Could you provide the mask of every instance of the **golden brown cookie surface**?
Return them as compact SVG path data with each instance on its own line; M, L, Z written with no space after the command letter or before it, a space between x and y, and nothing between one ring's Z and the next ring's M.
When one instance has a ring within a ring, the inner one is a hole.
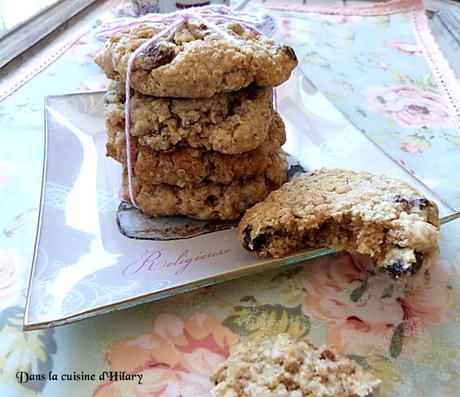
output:
M280 149L273 157L272 161L264 174L248 179L241 180L237 179L228 185L211 183L207 183L184 188L162 184L158 185L148 184L136 176L132 177L134 195L139 209L147 215L158 216L183 215L196 219L205 220L211 219L232 220L238 218L244 211L265 198L272 190L276 189L286 181L288 164L284 152ZM124 200L130 201L130 196L128 188L128 178L125 170L124 174L122 194Z
M269 131L273 122L278 122L275 118L277 114L274 110L272 104L272 89L251 86L241 91L224 94L220 94L208 99L185 99L157 98L146 96L134 91L131 98L131 134L138 139L140 144L147 146L155 150L171 150L179 146L186 146L216 151L227 154L240 154L257 148L267 139ZM106 104L104 114L105 123L109 134L113 135L124 130L125 126L125 99L123 86L115 82L110 82L105 99Z
M272 40L264 37L237 23L218 23L218 30L197 22L189 22L177 29L175 33L148 46L135 60L131 80L131 87L144 94L159 97L196 98L209 98L218 93L237 91L253 83L259 86L268 87L276 86L286 81L297 64L295 53L291 47L279 44ZM121 81L125 81L129 58L134 51L148 39L167 27L162 24L147 25L142 24L123 31L110 38L95 60L110 79Z
M264 173L272 161L272 158L285 141L284 123L277 114L268 135L268 139L255 149L241 154L229 155L214 151L210 151L200 148L182 147L169 151L156 151L147 146L138 144L136 136L131 138L132 157L134 173L141 179L152 184L165 184L183 187L197 185L203 183L213 183L228 184L237 179L248 179ZM126 144L124 130L114 134L108 131L107 154L121 163L126 165Z

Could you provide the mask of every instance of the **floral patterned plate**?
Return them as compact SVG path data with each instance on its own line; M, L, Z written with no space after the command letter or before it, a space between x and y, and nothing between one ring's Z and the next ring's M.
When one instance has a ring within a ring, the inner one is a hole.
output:
M219 231L185 240L165 241L148 241L128 239L119 232L116 222L116 213L119 202L120 169L118 164L105 156L105 135L102 117L103 96L100 92L50 97L46 99L46 149L40 219L23 326L26 330L62 324L116 309L124 308L244 275L265 268L290 264L329 253L334 250L319 249L304 251L280 260L263 260L252 258L239 246L234 229ZM306 168L341 167L387 174L408 181L438 203L442 216L452 215L456 209L432 193L420 182L383 152L344 118L321 94L317 93L302 75L296 74L277 93L278 108L286 123L288 138L284 148Z

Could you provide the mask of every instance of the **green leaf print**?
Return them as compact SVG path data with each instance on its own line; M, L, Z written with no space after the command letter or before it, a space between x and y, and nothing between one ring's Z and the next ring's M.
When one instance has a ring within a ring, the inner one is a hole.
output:
M388 15L380 15L382 16L377 16L373 18L374 20L374 25L378 28L388 28L390 21L390 19Z
M256 299L252 296L245 296L240 299L240 302L257 303Z
M429 270L427 270L424 274L424 286L428 286L429 285L431 280L431 276Z
M53 334L55 330L51 329L27 332L22 332L23 309L18 306L13 306L3 311L0 320L0 378L3 382L15 384L17 388L21 390L21 394L34 394L43 390L47 381L34 380L21 384L17 382L16 373L20 371L24 371L30 374L46 374L53 369L53 361L52 356L56 351L56 345Z
M439 95L439 90L435 81L432 75L428 77L421 78L415 81L417 86L425 91L430 91L434 93Z
M303 270L303 266L295 266L297 267L289 268L289 269L278 272L269 280L271 281L278 281L287 280L291 279L298 274Z
M382 294L380 298L383 299L387 298L391 298L394 292L394 286L392 283L390 286L386 287Z
M447 141L454 146L460 149L460 135L456 134L455 135L444 133L442 134Z
M2 233L7 237L14 237L18 235L27 225L35 224L38 210L34 208L35 209L30 209L20 214L13 218L11 222L4 228Z
M401 85L413 85L414 82L413 81L409 76L402 74L398 72L393 72L392 75L393 80L398 84Z
M404 332L403 325L401 322L395 329L391 340L389 349L391 357L396 358L401 354L402 350L404 336Z
M338 80L334 80L332 83L333 86L337 89L342 91L346 93L350 93L350 92L354 91L354 90L353 86L349 83L345 81Z
M419 153L420 153L431 147L431 142L426 138L424 132L419 132L421 133L411 134L413 135L408 135L405 141L405 142L413 147L415 147Z
M365 111L360 108L358 108L356 109L358 113L362 115L363 117L367 117L367 115Z
M330 68L330 65L326 59L318 54L317 52L310 52L305 55L303 59L304 61L313 65L322 67L326 68Z
M304 315L301 309L301 305L291 308L285 307L281 305L260 304L255 299L248 301L247 296L242 305L235 306L233 314L225 319L223 324L239 335L246 336L256 336L263 333L274 334L285 332L296 338L302 337L308 334L310 330L310 322L308 317Z
M350 299L354 302L358 302L362 297L365 292L366 292L367 288L367 283L362 283L362 284L353 290L350 295Z

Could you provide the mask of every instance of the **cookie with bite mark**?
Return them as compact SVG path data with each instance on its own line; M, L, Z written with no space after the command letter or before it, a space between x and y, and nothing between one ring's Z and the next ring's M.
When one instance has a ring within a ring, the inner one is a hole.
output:
M414 274L421 268L428 268L440 252L437 240L440 224L436 204L424 197L415 189L406 183L386 176L340 169L320 169L303 175L296 179L285 184L279 189L273 192L263 201L247 211L239 224L238 234L241 244L251 253L260 257L272 257L279 258L288 255L299 248L324 246L369 255L394 278Z

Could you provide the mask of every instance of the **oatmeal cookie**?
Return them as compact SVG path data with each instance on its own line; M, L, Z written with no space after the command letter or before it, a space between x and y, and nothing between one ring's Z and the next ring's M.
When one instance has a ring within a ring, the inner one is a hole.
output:
M191 218L203 220L215 219L230 220L238 218L244 211L265 198L272 190L276 189L286 181L288 164L284 151L280 150L273 155L273 160L267 169L264 175L260 175L250 179L241 180L237 179L228 185L209 183L184 188L162 184L158 185L148 184L136 176L132 177L133 189L138 207L143 212L148 215L156 216L185 215ZM125 169L123 175L122 198L126 201L130 201L127 173Z
M439 226L438 210L436 204L423 197L419 192L404 182L380 175L336 169L321 169L306 174L286 184L268 196L266 200L247 211L239 224L238 233L241 244L252 253L261 257L271 256L282 257L301 247L316 247L325 246L369 255L394 278L416 273L421 267L427 268L436 257L439 251L437 239Z
M251 151L235 155L222 154L218 152L186 147L180 147L171 151L155 151L145 146L137 144L137 139L133 138L131 142L132 156L134 173L142 180L151 184L165 184L183 187L196 185L209 182L223 184L230 184L234 179L250 178L264 173L270 163L274 153L278 151L286 138L283 121L277 116L277 123L273 123L267 141L262 142L261 146ZM119 132L115 136L109 133L107 144L107 155L112 157L121 163L126 165L126 141L124 132Z
M304 339L296 340L284 333L273 336L262 335L234 346L229 357L219 365L211 376L216 385L211 391L212 397L338 397L361 397L370 396L380 385L381 381L370 373L366 371L354 361L340 355L333 346L323 346L316 348Z
M131 87L144 94L156 97L197 98L209 98L218 93L237 91L253 83L262 87L274 87L286 81L297 64L297 58L292 48L264 37L237 23L219 23L217 31L206 25L190 21L177 29L175 33L147 47L134 61L134 66L131 77ZM109 39L95 60L109 79L125 82L129 56L149 38L155 35L165 28L164 24L151 25L141 24L116 34Z
M209 99L178 99L149 97L133 91L131 102L131 134L139 139L140 143L150 147L155 150L170 150L178 146L189 146L193 148L203 148L227 154L238 154L258 148L267 138L268 132L276 114L272 106L272 90L251 86L241 91L225 94L221 94ZM125 100L122 86L113 81L109 86L105 98L106 104L104 114L106 127L111 135L124 130L125 122L124 104Z

